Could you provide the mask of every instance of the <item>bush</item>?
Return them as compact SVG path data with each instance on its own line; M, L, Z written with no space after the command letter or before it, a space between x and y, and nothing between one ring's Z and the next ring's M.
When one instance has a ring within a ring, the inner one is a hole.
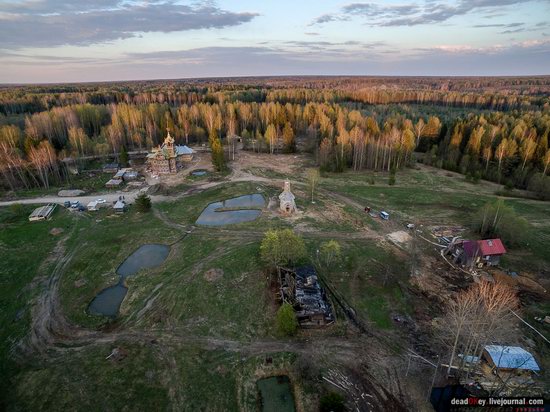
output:
M296 334L298 326L298 322L293 308L290 304L284 302L277 312L276 319L277 329L280 334L287 336L292 336Z
M341 257L341 247L339 243L334 240L330 240L321 244L320 249L320 258L323 264L326 269L330 269L333 263L335 263L339 261Z
M389 180L388 184L391 185L395 185L396 181L396 169L394 168L393 167L390 171Z
M10 212L12 213L14 217L21 217L25 215L25 209L23 205L19 203L13 203L15 204L11 204L9 207Z
M146 194L142 193L141 194L137 196L135 203L136 208L138 212L143 212L141 213L148 212L151 208L151 199Z
M320 402L320 412L343 412L345 409L344 400L343 396L335 392L329 392L321 397Z
M531 178L527 189L537 194L535 195L542 200L550 200L550 176L545 176L541 173L535 173Z

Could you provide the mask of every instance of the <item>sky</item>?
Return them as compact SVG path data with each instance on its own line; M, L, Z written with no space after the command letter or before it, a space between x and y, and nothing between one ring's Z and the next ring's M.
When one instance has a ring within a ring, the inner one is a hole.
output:
M400 75L404 76L431 75L473 76L480 75L550 75L550 0L395 0L384 1L280 0L209 0L201 1L157 0L0 0L0 83L80 82L239 76L300 75Z

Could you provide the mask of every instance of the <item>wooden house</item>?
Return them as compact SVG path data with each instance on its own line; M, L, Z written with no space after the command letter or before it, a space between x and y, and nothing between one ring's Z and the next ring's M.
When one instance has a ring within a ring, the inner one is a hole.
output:
M500 239L486 239L476 241L466 240L456 243L456 249L452 252L456 262L463 266L468 267L476 266L480 268L484 266L497 266L500 262L501 256L505 254L506 250Z

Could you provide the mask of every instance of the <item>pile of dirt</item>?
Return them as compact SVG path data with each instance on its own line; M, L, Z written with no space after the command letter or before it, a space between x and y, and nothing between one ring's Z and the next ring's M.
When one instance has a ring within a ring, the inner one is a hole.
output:
M159 193L162 189L166 189L159 183L157 184L155 184L148 186L146 193L148 195L153 195Z
M396 243L406 243L412 240L410 234L404 231L397 231L389 234L388 237L390 240Z
M50 234L55 236L60 234L64 232L64 229L62 228L52 228L49 232Z
M79 279L74 282L74 286L75 288L79 288L85 285L88 282L84 279Z
M85 191L81 190L61 190L58 192L58 196L61 197L74 197L81 196L85 194Z
M210 269L204 273L204 278L209 282L214 282L222 278L224 273L222 269L217 268L214 268Z

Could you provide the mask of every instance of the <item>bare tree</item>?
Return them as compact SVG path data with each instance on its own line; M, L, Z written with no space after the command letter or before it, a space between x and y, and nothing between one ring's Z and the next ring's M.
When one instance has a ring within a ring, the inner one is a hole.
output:
M439 326L442 339L450 353L450 357L447 371L449 375L459 351L464 355L457 368L459 373L465 371L466 356L480 357L486 344L493 341L506 340L514 336L513 327L516 321L511 311L519 303L514 291L504 284L496 282L481 281L461 293L453 300L449 302L446 312ZM469 367L465 372L469 374Z

